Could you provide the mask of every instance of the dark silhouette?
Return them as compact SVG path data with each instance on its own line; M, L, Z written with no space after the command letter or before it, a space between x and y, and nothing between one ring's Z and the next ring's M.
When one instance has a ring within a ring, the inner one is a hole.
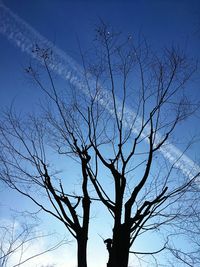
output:
M133 251L132 247L138 237L160 231L166 227L171 231L180 232L179 223L186 222L195 215L196 208L194 199L198 190L195 186L196 179L199 175L198 171L192 171L187 175L183 175L180 163L183 153L177 157L170 155L172 147L170 143L171 137L175 132L176 126L194 113L196 106L190 103L185 92L185 86L195 70L195 66L191 65L182 52L174 48L164 50L163 54L152 52L146 41L142 40L138 43L130 37L125 38L102 23L96 32L94 49L95 53L91 55L93 59L87 59L80 48L83 64L83 69L78 69L77 78L71 71L70 78L71 86L66 90L57 90L51 71L54 67L53 62L53 53L49 54L48 50L37 47L33 52L42 62L50 84L46 84L31 65L26 71L33 79L45 95L47 102L42 103L42 112L23 120L10 109L4 116L1 122L1 178L12 188L29 198L43 210L62 222L77 242L77 249L78 267L87 267L87 247L91 204L96 201L101 203L113 220L113 229L111 238L104 240L109 256L108 267L127 267L130 253L153 255L164 250L175 251L169 244L173 236L163 231L163 246L155 251ZM59 175L52 166L52 160L48 160L49 146L55 154L57 159L63 156L66 161L73 159L79 171L80 182L78 192L70 192L65 182L73 182L71 171ZM48 200L48 205L36 194L41 191ZM164 156L170 157L170 163ZM134 112L126 106L133 107ZM186 207L190 207L186 214Z
M112 246L112 239L108 238L109 239L104 240L104 242L106 245L106 247L108 251L109 255L110 255L111 250Z

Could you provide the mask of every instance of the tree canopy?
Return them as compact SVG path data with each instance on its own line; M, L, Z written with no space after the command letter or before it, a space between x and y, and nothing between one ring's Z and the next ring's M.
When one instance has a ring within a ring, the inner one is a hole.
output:
M199 196L199 167L185 156L186 151L194 143L192 138L181 153L175 146L178 126L195 113L199 104L189 97L187 90L192 76L197 66L179 49L174 47L154 53L143 37L138 43L132 36L125 37L103 23L95 31L94 49L85 54L79 47L83 67L77 67L77 74L68 73L67 87L63 90L57 88L56 79L52 71L64 67L54 62L53 51L35 45L33 52L43 65L43 71L38 71L34 64L30 65L26 71L43 93L46 99L42 101L40 110L34 114L23 116L14 111L13 107L2 113L0 132L1 134L0 177L9 186L30 199L40 208L63 224L77 242L77 257L78 267L87 267L87 247L90 223L92 216L91 209L96 202L102 205L112 223L112 230L109 237L105 241L108 253L107 267L128 267L129 255L134 254L136 259L144 255L151 256L157 265L157 255L167 252L171 253L181 262L193 266L199 262L198 251L199 209L197 203ZM155 235L159 235L160 240L158 250L138 251L134 244L141 236L153 242ZM56 166L56 159L67 165L72 159L79 173L79 186L73 189L75 173L70 170L61 173ZM185 251L176 242L177 236L187 236L193 240L192 248Z

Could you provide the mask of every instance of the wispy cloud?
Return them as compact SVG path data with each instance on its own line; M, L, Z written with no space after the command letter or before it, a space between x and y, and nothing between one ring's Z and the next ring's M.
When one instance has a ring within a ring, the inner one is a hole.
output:
M3 35L23 52L24 52L39 60L33 52L32 54L33 44L37 44L42 47L49 47L53 50L52 57L52 62L53 62L50 66L53 71L59 75L64 79L68 81L79 89L87 95L87 91L85 88L84 83L83 68L69 56L64 52L53 44L27 23L15 14L2 3L2 0L0 3L0 31ZM200 166L197 164L190 158L184 154L177 147L172 144L171 145L168 141L167 146L160 147L160 151L163 155L169 162L173 163L175 167L179 168L183 174L191 179L200 171ZM111 102L109 106L106 100L112 98L109 92L102 88L100 104L105 106L107 108L108 112L114 115L114 111ZM137 116L134 111L127 106L125 110L126 116L126 127L129 127L133 117ZM139 117L136 122L136 126L133 130L137 133L142 120ZM121 101L117 98L117 105L121 107ZM91 83L94 82L91 76ZM179 157L180 161L176 161Z
M68 262L70 267L75 267L75 261L76 257L71 253L67 247L72 245L71 243L67 243L59 240L60 239L59 235L51 234L46 234L42 231L36 226L32 225L28 225L18 221L15 219L7 219L1 218L0 221L0 266L17 266L30 267L53 266L57 266L62 267L66 266L65 258L62 257L62 255L67 255Z

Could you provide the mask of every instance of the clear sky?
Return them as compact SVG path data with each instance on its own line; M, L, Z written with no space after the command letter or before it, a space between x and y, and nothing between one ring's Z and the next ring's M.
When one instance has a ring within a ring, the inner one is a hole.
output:
M43 36L49 40L79 63L81 62L79 53L77 47L77 36L84 50L89 48L93 39L95 25L97 25L100 18L126 34L130 34L136 39L140 34L144 35L153 48L157 50L176 44L180 45L190 56L199 59L200 35L200 1L190 0L140 0L127 0L123 1L115 0L100 1L90 0L75 1L61 0L4 0L3 4L10 10L20 18L25 21ZM0 105L4 107L11 104L13 100L16 106L21 110L25 110L36 109L34 103L40 98L40 93L27 78L24 71L30 60L30 56L22 52L18 47L8 40L6 35L1 33L4 22L0 12ZM0 192L0 215L2 219L9 217L9 208L29 208L31 204L27 201L22 202L21 197L16 194L10 195L4 187ZM190 94L200 98L200 92L198 84L200 85L199 70L194 78L194 82ZM199 134L200 130L196 122L198 118L194 121L188 121L188 127L189 131L188 136L195 133ZM95 265L90 264L89 267L101 267L105 266L106 254L105 250L103 255ZM73 253L69 246L66 250L73 262ZM95 252L91 244L90 257L90 262L94 261L91 255ZM195 160L195 151L191 151L190 157ZM99 220L96 214L97 220L96 226L101 224ZM104 244L98 248L101 250L105 249ZM75 267L73 263L64 266Z

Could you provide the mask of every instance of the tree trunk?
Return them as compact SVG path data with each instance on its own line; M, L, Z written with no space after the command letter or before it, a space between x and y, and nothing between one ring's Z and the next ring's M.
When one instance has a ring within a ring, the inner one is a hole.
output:
M113 230L113 242L111 251L109 256L109 260L107 266L108 267L128 267L129 254L130 236L130 232L128 227L127 227L123 224Z
M81 237L77 239L77 247L78 245L77 253L78 267L87 267L87 238L85 238Z

